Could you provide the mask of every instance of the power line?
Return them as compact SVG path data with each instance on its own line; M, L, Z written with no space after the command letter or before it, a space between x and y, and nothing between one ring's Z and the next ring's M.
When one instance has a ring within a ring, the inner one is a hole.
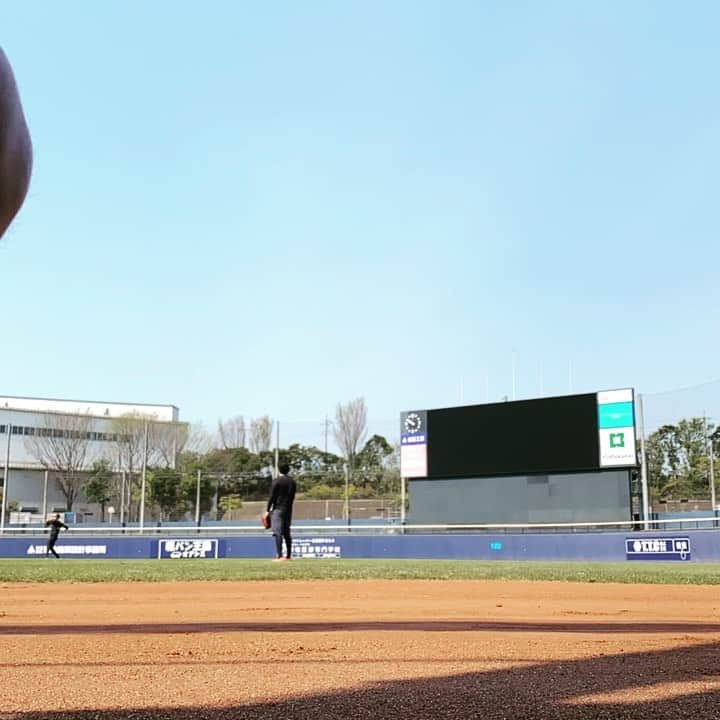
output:
M695 385L660 391L652 393L642 393L644 397L654 397L660 395L665 395L669 394L689 391L699 389L713 385L720 385L720 379L715 379Z

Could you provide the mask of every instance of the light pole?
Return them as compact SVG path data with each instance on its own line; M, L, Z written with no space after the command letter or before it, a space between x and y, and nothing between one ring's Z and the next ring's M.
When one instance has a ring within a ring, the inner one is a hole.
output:
M4 468L3 487L2 506L0 510L0 534L4 534L6 508L8 501L8 494L7 492L8 486L10 453L12 429L12 424L7 424L6 429L8 434L7 439L6 459Z
M642 501L644 528L646 530L650 529L649 506L649 491L646 454L645 433L645 429L643 403L643 397L641 393L638 396L638 405L640 425L641 459L641 479Z
M140 535L142 534L144 529L145 497L146 493L147 456L148 450L148 435L149 429L147 423L145 423L142 470L141 489L140 511L139 528Z
M350 516L349 481L349 467L348 463L344 463L345 487L345 502L346 520L348 529L351 523Z
M47 516L47 501L48 479L49 471L46 469L44 472L43 494L42 515L44 523Z
M707 419L704 415L703 420L705 441L709 456L709 481L711 496L711 502L713 515L715 514L716 502L716 494L714 476L714 463L712 441L711 437L708 434L707 423Z
M197 478L196 499L195 518L195 522L198 527L200 526L200 508L201 486L201 476L202 472L199 468L197 471Z

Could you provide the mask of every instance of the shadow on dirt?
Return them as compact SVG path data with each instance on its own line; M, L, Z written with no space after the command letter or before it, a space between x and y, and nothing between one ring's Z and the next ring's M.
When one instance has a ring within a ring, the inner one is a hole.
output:
M474 718L486 720L599 720L677 720L684 717L705 720L720 718L720 643L715 642L661 651L616 654L585 659L539 663L529 666L415 679L369 683L351 690L286 698L278 701L223 707L155 708L0 714L0 718L11 720L309 720L349 720L399 718L410 720L452 720ZM276 663L278 694L287 696L293 689L283 687L283 661L280 657ZM531 632L535 626L530 623L520 630ZM156 663L155 671L162 672L162 663Z

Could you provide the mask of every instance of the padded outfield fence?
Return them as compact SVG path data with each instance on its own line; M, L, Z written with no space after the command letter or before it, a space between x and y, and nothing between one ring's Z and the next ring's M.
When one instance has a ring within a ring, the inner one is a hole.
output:
M293 527L293 556L298 559L338 560L344 558L381 559L462 559L605 562L632 561L679 561L720 562L720 530L717 517L695 518L691 530L685 520L656 521L656 530L644 530L635 522L554 524L550 525L484 525L450 526L428 525L306 525ZM275 544L267 531L245 525L225 526L186 526L158 527L153 530L128 527L109 532L107 527L86 528L63 534L55 547L62 558L168 559L270 558ZM0 541L0 558L36 558L46 556L46 536L40 529L19 528L7 531Z

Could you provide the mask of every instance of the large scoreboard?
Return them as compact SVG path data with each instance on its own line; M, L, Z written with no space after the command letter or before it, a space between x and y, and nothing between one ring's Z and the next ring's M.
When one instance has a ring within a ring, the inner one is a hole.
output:
M583 472L615 468L629 468L637 466L634 391L629 389L584 394L429 410L406 411L401 414L401 474L407 478L451 478Z

